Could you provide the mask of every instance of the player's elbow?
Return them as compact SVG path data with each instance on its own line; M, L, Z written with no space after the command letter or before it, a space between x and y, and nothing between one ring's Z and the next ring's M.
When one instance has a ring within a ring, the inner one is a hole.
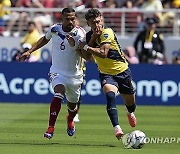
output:
M107 56L103 54L101 54L100 57L101 58L105 59Z

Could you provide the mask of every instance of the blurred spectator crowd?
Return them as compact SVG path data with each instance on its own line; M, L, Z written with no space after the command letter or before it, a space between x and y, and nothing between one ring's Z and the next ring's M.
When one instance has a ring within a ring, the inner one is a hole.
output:
M38 32L42 35L48 27L54 23L61 21L61 16L60 12L36 12L33 17L29 14L31 13L25 10L21 11L21 8L57 8L72 7L79 11L85 8L108 8L110 11L103 12L104 20L106 26L113 28L115 32L121 31L121 22L122 12L114 12L110 10L114 8L127 8L135 11L132 12L127 12L125 17L128 22L126 22L125 27L129 33L134 32L138 33L144 30L144 28L146 25L145 20L148 18L152 18L156 20L156 26L168 28L169 26L173 27L173 23L175 20L175 16L174 12L169 11L167 12L163 12L163 9L180 9L180 0L0 0L0 35L6 37L13 36L15 37L24 36L28 30L27 31L27 27L29 22L33 22ZM129 57L129 62L135 63L139 63L139 59L136 59L137 55L136 54L136 48L129 47L125 49L127 58L127 60L129 55L134 58ZM142 9L152 11L151 13L143 13L137 12L138 9ZM12 7L19 8L19 11L12 11L8 10L9 7L14 8ZM80 25L86 25L85 21L79 21ZM180 20L175 21L180 25ZM130 54L127 52L131 51Z
M159 19L159 25L164 26L168 25L173 22L174 14L173 12L169 12L163 13L158 11L165 9L172 8L176 8L176 9L180 8L180 0L0 0L0 34L4 36L11 36L17 37L21 36L23 31L30 20L34 21L39 32L43 34L44 27L48 26L57 21L62 17L59 12L51 14L50 12L37 12L33 18L30 16L29 12L21 11L10 11L7 9L2 9L6 7L27 8L56 8L73 7L79 10L86 8L127 8L136 10L137 9L141 9L150 10L156 12L152 15ZM107 22L116 31L120 31L120 27L119 20L117 20L121 18L121 13L113 12L104 12L105 23ZM132 27L130 29L127 23L126 27L129 32L136 31L137 27L140 31L143 26L143 19L150 15L147 14L143 15L135 12L133 13L128 13L133 21L132 17L136 17L134 18L136 25L134 31ZM16 30L13 30L14 26L16 26ZM127 16L128 19L128 15Z

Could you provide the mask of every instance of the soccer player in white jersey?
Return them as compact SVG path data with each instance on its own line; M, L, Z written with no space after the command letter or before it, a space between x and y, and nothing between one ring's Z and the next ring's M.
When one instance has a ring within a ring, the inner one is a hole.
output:
M44 137L51 139L53 136L56 120L60 111L63 98L66 96L68 109L67 122L67 133L69 136L73 136L75 131L75 126L73 120L78 111L77 104L80 96L81 86L83 79L83 61L84 61L81 57L80 53L76 50L78 46L79 40L83 40L85 36L85 32L83 28L76 26L76 19L77 21L75 10L71 8L64 8L62 11L62 24L56 24L52 26L46 34L46 35L39 39L37 43L29 50L21 55L20 61L26 60L25 59L29 58L30 54L36 50L40 48L46 44L52 39L52 64L50 68L49 77L50 75L50 81L54 90L54 96L52 100L50 105L49 122L49 126L47 130L44 134Z

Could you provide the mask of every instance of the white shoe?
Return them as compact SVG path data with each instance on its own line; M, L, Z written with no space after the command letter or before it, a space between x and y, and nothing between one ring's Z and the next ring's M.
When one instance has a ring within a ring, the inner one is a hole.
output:
M9 37L10 35L10 31L5 31L1 33L3 34L2 35L6 37Z
M20 33L18 32L16 32L14 33L13 34L14 37L19 37L20 35Z
M77 113L73 120L75 122L79 122L80 120L79 119L79 115Z
M120 140L123 136L124 134L120 126L118 125L114 127L115 135L118 140Z

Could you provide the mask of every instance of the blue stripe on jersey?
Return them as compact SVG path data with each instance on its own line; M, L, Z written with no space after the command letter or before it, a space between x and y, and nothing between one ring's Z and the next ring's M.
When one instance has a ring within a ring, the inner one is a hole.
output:
M54 26L53 28L52 26L51 32L53 33L57 33L60 38L64 40L65 39L65 35L64 35L59 31L61 30L59 26Z

